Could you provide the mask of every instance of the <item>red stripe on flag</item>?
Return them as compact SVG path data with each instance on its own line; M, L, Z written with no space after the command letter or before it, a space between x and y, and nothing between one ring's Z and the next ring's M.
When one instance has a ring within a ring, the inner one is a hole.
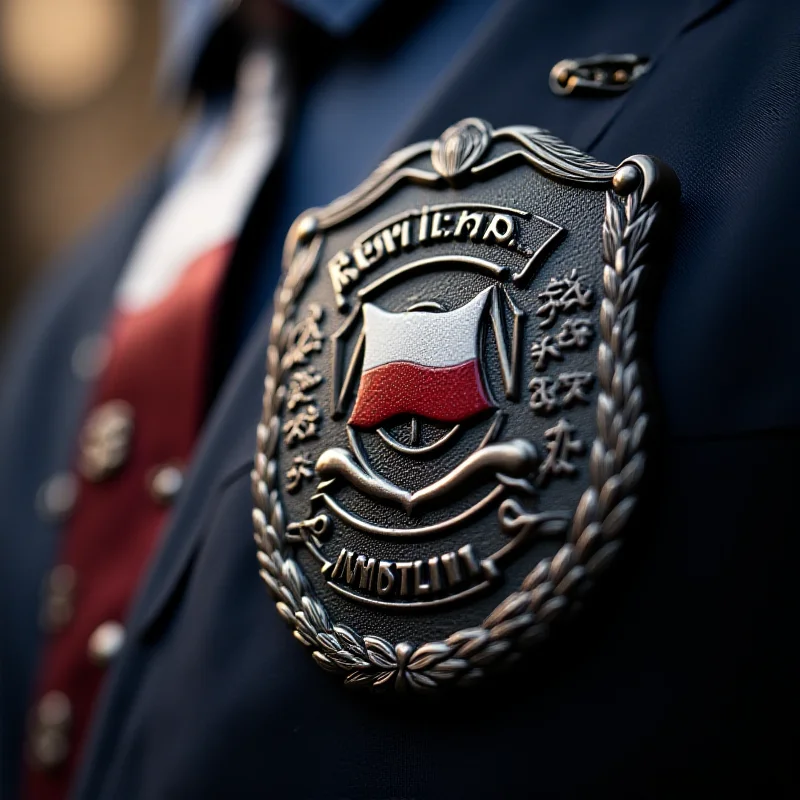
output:
M369 370L362 374L355 406L349 421L350 425L363 428L372 428L397 415L406 413L442 422L461 422L480 412L494 407L487 397L483 385L477 360L471 360L461 364L445 367L431 367L403 361L387 363Z

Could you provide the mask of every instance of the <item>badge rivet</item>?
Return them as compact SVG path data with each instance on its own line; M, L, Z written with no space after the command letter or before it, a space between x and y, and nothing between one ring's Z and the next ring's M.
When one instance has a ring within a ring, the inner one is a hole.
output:
M307 215L301 219L297 227L297 234L299 242L305 242L311 239L317 231L317 219L312 215Z
M622 196L626 196L635 190L638 186L641 180L641 172L634 166L630 164L626 164L616 171L612 183L612 185L616 193Z

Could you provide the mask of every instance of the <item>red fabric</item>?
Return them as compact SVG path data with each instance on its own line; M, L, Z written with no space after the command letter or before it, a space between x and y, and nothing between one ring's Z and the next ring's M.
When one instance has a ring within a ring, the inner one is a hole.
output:
M107 620L123 621L164 526L167 511L150 497L147 478L154 468L166 462L188 462L204 415L207 353L217 293L233 244L228 242L205 254L185 270L178 285L160 302L138 313L117 312L111 322L112 350L110 360L97 385L90 410L110 400L124 400L134 408L134 428L129 459L118 475L94 485L82 479L76 508L62 535L60 554L55 563L72 565L77 575L74 617L64 630L47 638L40 666L34 703L47 691L60 690L71 700L73 717L68 762L49 773L27 768L24 796L30 800L54 800L65 797L80 758L95 700L106 671L87 659L87 640L98 625Z
M355 406L348 423L357 427L372 428L394 416L405 413L443 422L459 422L493 406L485 392L477 360L471 360L458 365L446 367L428 367L405 361L387 363L369 370L362 374Z

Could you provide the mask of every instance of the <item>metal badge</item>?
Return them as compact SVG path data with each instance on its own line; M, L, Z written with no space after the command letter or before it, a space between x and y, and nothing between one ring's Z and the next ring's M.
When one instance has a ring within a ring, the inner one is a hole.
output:
M408 147L389 158L355 191L298 219L286 240L283 281L276 296L253 480L255 536L262 575L284 620L320 665L355 686L425 689L474 682L493 666L515 659L586 599L586 591L616 554L637 500L646 461L647 399L638 352L642 279L658 258L664 212L677 202L678 184L670 169L648 156L632 156L616 167L600 163L537 127L492 128L481 119L467 119L448 129L438 140Z

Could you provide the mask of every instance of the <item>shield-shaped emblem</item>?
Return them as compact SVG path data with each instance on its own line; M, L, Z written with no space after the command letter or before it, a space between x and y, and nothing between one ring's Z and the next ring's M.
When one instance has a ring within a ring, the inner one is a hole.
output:
M469 683L547 639L550 629L590 599L589 589L616 555L624 539L645 475L649 401L642 355L642 292L658 258L668 213L678 199L677 181L669 169L652 157L634 156L615 167L596 161L538 128L514 127L494 130L481 119L466 119L447 130L437 141L410 146L386 160L364 184L326 208L312 210L297 220L286 241L283 280L276 297L253 479L255 535L261 572L284 620L321 666L357 686L425 689Z

